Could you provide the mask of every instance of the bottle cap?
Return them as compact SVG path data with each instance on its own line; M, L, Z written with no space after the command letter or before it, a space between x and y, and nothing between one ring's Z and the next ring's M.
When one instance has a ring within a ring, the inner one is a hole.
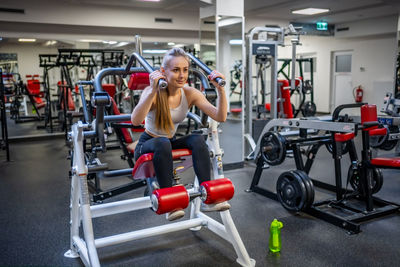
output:
M271 229L274 228L282 229L281 228L283 227L283 223L279 221L276 219L274 219L271 223Z

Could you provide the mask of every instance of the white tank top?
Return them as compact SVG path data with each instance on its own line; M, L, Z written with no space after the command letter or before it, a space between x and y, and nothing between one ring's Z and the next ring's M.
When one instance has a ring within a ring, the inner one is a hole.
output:
M189 108L188 107L188 103L183 88L181 88L181 98L179 106L170 110L171 116L172 121L174 125L174 129L172 133L171 132L172 136L175 135L177 129L179 125L185 118L187 114ZM169 135L161 130L156 128L155 121L155 110L150 110L147 115L145 119L145 127L147 131L154 135L162 137L170 137Z

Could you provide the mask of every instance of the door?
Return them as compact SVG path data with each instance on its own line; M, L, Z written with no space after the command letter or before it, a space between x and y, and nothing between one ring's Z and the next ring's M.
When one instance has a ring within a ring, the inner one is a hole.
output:
M352 66L352 51L342 51L338 52L333 52L332 57L332 85L331 104L330 111L332 112L338 106L344 104L354 103L352 74L351 70Z

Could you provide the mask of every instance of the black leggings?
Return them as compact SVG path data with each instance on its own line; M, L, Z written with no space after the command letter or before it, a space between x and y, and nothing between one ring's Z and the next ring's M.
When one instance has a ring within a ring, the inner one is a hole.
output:
M186 148L192 150L192 158L194 171L198 178L200 184L205 181L210 180L211 167L210 160L209 151L203 136L198 134L193 134L182 137L178 139L174 136L173 138L169 139L165 137L153 137L144 132L140 137L134 153L135 159L136 160L142 155L146 153L154 153L153 162L155 172L159 184L161 188L170 187L172 186L173 178L173 170L172 149L179 149Z

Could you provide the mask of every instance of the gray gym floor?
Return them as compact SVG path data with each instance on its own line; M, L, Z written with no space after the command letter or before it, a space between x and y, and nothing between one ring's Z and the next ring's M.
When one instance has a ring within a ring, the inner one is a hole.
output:
M248 252L257 262L257 266L399 266L400 258L400 218L399 213L362 224L362 232L356 235L349 235L342 229L302 213L298 214L289 213L277 202L255 193L246 193L245 189L249 188L255 168L254 163L245 163L245 168L226 171L225 176L231 179L235 185L235 196L231 201L231 214ZM63 138L44 141L12 143L10 147L12 162L5 162L5 152L0 150L0 200L2 204L0 211L0 266L82 266L81 260L65 258L63 254L69 249L69 217L70 181L68 177L69 163L67 159L68 151ZM237 266L235 253L232 246L205 228L198 232L183 231L131 242L98 250L102 266ZM165 216L155 215L150 209L95 219L94 226L96 237L125 232L166 223ZM325 148L321 148L310 176L318 180L333 183L334 177L333 161ZM399 170L383 170L384 184L377 196L390 201L400 203L400 191ZM275 218L283 222L282 237L282 250L278 255L268 252L269 224ZM294 168L294 160L288 157L283 164L264 171L259 185L274 190L276 180L280 173ZM101 156L102 161L109 162L112 168L127 168L127 163L120 161L120 150L112 150ZM145 188L140 188L106 201L118 200L142 195ZM106 187L131 181L127 178L120 178L116 180L109 179L103 183ZM327 191L316 190L316 201L334 196ZM189 182L191 171L183 177L184 182ZM344 164L343 173L347 170L348 165ZM344 155L343 162L348 162L348 158ZM218 214L210 214L218 220Z

